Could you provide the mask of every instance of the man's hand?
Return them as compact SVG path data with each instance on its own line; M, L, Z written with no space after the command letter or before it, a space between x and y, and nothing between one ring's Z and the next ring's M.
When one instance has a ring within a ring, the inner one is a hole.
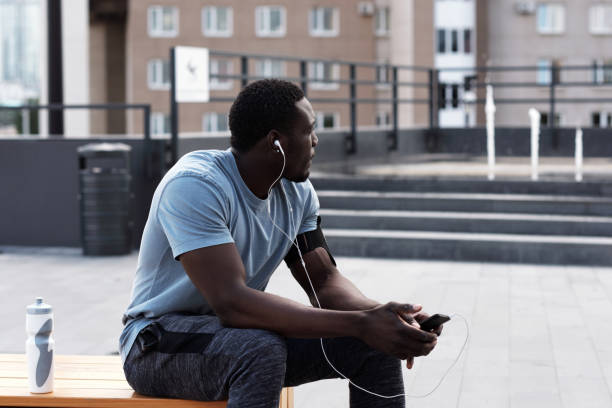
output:
M391 302L384 305L365 311L364 329L362 333L362 339L370 346L386 353L407 361L407 367L412 368L414 357L428 355L437 344L437 335L433 333L428 333L421 330L418 322L415 318L422 308L418 305L402 304Z

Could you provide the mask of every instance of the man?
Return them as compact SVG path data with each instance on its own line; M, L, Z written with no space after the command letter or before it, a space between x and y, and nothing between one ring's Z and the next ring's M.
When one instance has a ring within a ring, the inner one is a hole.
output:
M436 346L437 334L421 331L417 322L425 318L420 306L394 303L383 305L367 298L338 271L320 230L318 199L307 177L317 141L313 108L296 85L281 80L263 80L248 85L238 96L230 109L231 149L224 151L195 151L183 157L165 176L155 192L143 236L131 303L123 318L125 328L119 340L126 378L136 391L144 394L202 400L229 399L228 407L277 407L281 388L338 376L322 355L319 338L324 338L325 351L331 363L357 385L384 396L404 393L400 361L405 358L410 369L414 357L428 354ZM271 275L284 258L315 307L317 296L322 308L309 307L263 291ZM350 385L351 407L404 407L403 397L390 399L376 397ZM296 236L316 297L306 275L298 252L291 242Z

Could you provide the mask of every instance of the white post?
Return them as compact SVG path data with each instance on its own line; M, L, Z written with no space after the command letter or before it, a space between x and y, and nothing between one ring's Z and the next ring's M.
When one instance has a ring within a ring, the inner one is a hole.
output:
M534 108L529 108L529 115L531 123L531 178L534 182L538 180L538 171L539 149L540 122L540 113Z
M575 181L580 183L583 179L583 132L581 128L577 126L576 130L575 141Z
M495 115L496 109L493 98L493 88L491 85L487 85L486 92L486 100L485 109L486 119L487 141L488 170L488 180L494 180L495 176Z

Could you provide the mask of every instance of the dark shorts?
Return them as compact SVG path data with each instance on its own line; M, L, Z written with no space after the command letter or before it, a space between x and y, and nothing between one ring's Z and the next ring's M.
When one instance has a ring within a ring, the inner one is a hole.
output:
M303 339L285 338L270 331L254 329L237 329L223 327L216 316L202 315L169 314L160 317L140 332L124 364L126 379L137 392L147 395L208 401L228 399L228 407L249 407L278 408L279 393L283 386L295 386L312 381L339 377L329 366L323 357L319 339ZM327 356L334 365L357 384L377 393L385 395L403 393L403 384L400 361L392 357L372 349L358 339L345 337L323 340ZM386 399L375 397L350 386L351 407L404 407L404 398Z

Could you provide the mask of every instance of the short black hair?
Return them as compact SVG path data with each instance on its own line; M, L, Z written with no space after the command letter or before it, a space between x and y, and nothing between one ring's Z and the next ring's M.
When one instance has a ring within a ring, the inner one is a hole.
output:
M287 81L276 79L265 79L248 84L238 95L230 108L229 117L229 126L231 133L230 145L241 153L249 150L272 130L287 131L293 125L297 112L296 102L304 98L304 92L296 85Z

